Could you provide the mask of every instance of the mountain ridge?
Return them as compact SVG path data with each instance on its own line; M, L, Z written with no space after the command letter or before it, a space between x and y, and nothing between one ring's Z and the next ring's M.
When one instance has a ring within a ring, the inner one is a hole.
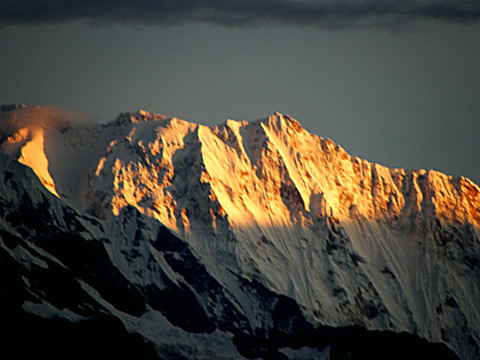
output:
M466 178L453 178L435 171L391 169L351 156L333 141L308 133L294 118L278 113L254 122L228 120L220 125L210 127L140 111L135 113L124 113L108 124L68 125L42 127L37 137L27 137L20 129L1 143L2 150L32 168L48 190L79 213L97 218L116 240L117 219L132 206L144 217L158 221L189 245L204 267L229 294L252 326L263 327L254 312L245 310L252 306L238 282L242 279L260 284L270 291L296 301L306 320L316 326L360 326L369 330L384 330L417 334L430 341L447 343L463 358L475 358L479 353L480 311L478 307L479 289L475 285L479 279L480 198L478 186ZM131 277L134 284L152 276L129 250L125 255L117 240L105 246L122 274L132 274L132 266L144 275ZM28 145L44 151L46 162L28 161ZM69 175L67 169L72 163L76 165Z

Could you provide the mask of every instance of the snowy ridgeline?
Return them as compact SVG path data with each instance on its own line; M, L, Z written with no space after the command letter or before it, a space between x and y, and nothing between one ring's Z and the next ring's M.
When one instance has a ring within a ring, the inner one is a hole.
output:
M1 214L4 255L18 262L27 293L22 310L48 318L60 318L77 321L97 312L110 314L127 329L152 343L158 353L169 350L187 357L245 357L284 355L293 358L341 358L343 349L361 352L381 339L385 345L423 352L426 341L445 344L463 359L479 358L480 321L479 266L480 203L479 188L466 178L454 179L438 172L393 170L353 157L331 141L306 132L295 120L279 113L252 123L229 120L220 126L207 127L142 111L123 114L108 124L72 124L61 121L19 121L19 115L2 137L3 188L1 202L11 206ZM51 273L53 267L73 273L77 289L88 301L83 304L60 306L49 301L48 291L35 289L39 268ZM97 256L72 259L61 240L53 241L46 234L57 233L80 248L94 246ZM27 223L16 215L35 205L46 221ZM139 297L138 304L119 304L115 291L138 292L123 299ZM36 185L37 179L17 162L32 168L44 187ZM391 333L406 333L392 340ZM98 274L110 274L101 282Z

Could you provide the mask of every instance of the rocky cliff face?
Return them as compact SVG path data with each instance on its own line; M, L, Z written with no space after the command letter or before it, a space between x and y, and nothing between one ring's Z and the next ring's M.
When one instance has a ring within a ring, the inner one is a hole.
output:
M390 344L384 334L410 333L433 343L444 343L461 358L474 359L480 355L480 291L480 188L466 178L455 179L435 171L391 169L353 157L331 141L309 133L295 120L279 113L252 123L229 120L220 126L207 127L142 111L123 114L108 124L75 125L59 121L37 123L11 120L2 138L3 162L17 170L2 169L5 179L2 200L16 214L22 213L21 203L34 203L52 216L43 221L74 242L70 237L80 236L86 244L94 244L108 268L89 265L88 275L78 276L80 289L95 302L132 332L136 332L158 349L199 349L208 349L220 356L277 356L283 338L287 347L307 346L319 356L342 358L335 340L380 335L383 344ZM39 224L30 225L22 236L22 219L13 224L5 211L2 217L4 232L16 239L2 245L12 259L22 264L48 262L39 247L75 274L84 264L66 265L60 240L47 249L35 232ZM69 309L68 317L61 306L24 300L23 309L34 314L49 317L64 317L72 321L87 317L80 311ZM111 274L109 279L121 289L139 293L127 296L140 304L116 304L107 284L95 282L99 272ZM37 187L33 175L17 163L28 165L45 186ZM81 224L81 230L68 228L67 219ZM20 240L32 242L26 251Z

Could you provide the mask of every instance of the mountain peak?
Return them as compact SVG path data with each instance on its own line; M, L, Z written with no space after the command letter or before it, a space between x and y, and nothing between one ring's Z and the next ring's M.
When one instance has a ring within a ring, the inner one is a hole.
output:
M255 121L261 123L276 129L278 131L290 131L299 132L304 129L301 124L296 120L292 117L288 115L277 111L273 113L266 118Z
M152 113L142 109L138 109L140 110L124 112L118 115L116 119L110 122L111 124L115 124L119 126L123 126L133 124L139 122L143 122L167 119L164 115Z

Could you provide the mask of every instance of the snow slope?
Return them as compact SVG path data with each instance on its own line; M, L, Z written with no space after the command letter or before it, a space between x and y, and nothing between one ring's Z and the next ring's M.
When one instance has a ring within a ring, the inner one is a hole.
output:
M444 342L463 359L479 358L480 330L480 188L466 178L453 178L435 171L391 169L351 156L332 141L309 133L291 117L277 113L254 122L228 120L221 125L209 127L141 111L120 115L117 119L104 125L55 123L39 126L35 122L10 126L1 146L3 151L31 168L49 191L80 213L92 215L102 222L109 237L120 238L119 222L126 210L133 207L144 217L157 220L186 242L221 288L229 290L227 296L253 329L265 327L264 315L251 296L247 296L239 280L262 284L267 290L296 301L307 321L316 326L358 326L371 330L387 330L416 334L432 342ZM143 248L143 255L126 259L122 243L115 242L105 246L116 267L133 283L148 286L155 278L146 263L152 248ZM163 270L168 268L154 250L152 255ZM178 279L178 275L169 272L168 279Z

